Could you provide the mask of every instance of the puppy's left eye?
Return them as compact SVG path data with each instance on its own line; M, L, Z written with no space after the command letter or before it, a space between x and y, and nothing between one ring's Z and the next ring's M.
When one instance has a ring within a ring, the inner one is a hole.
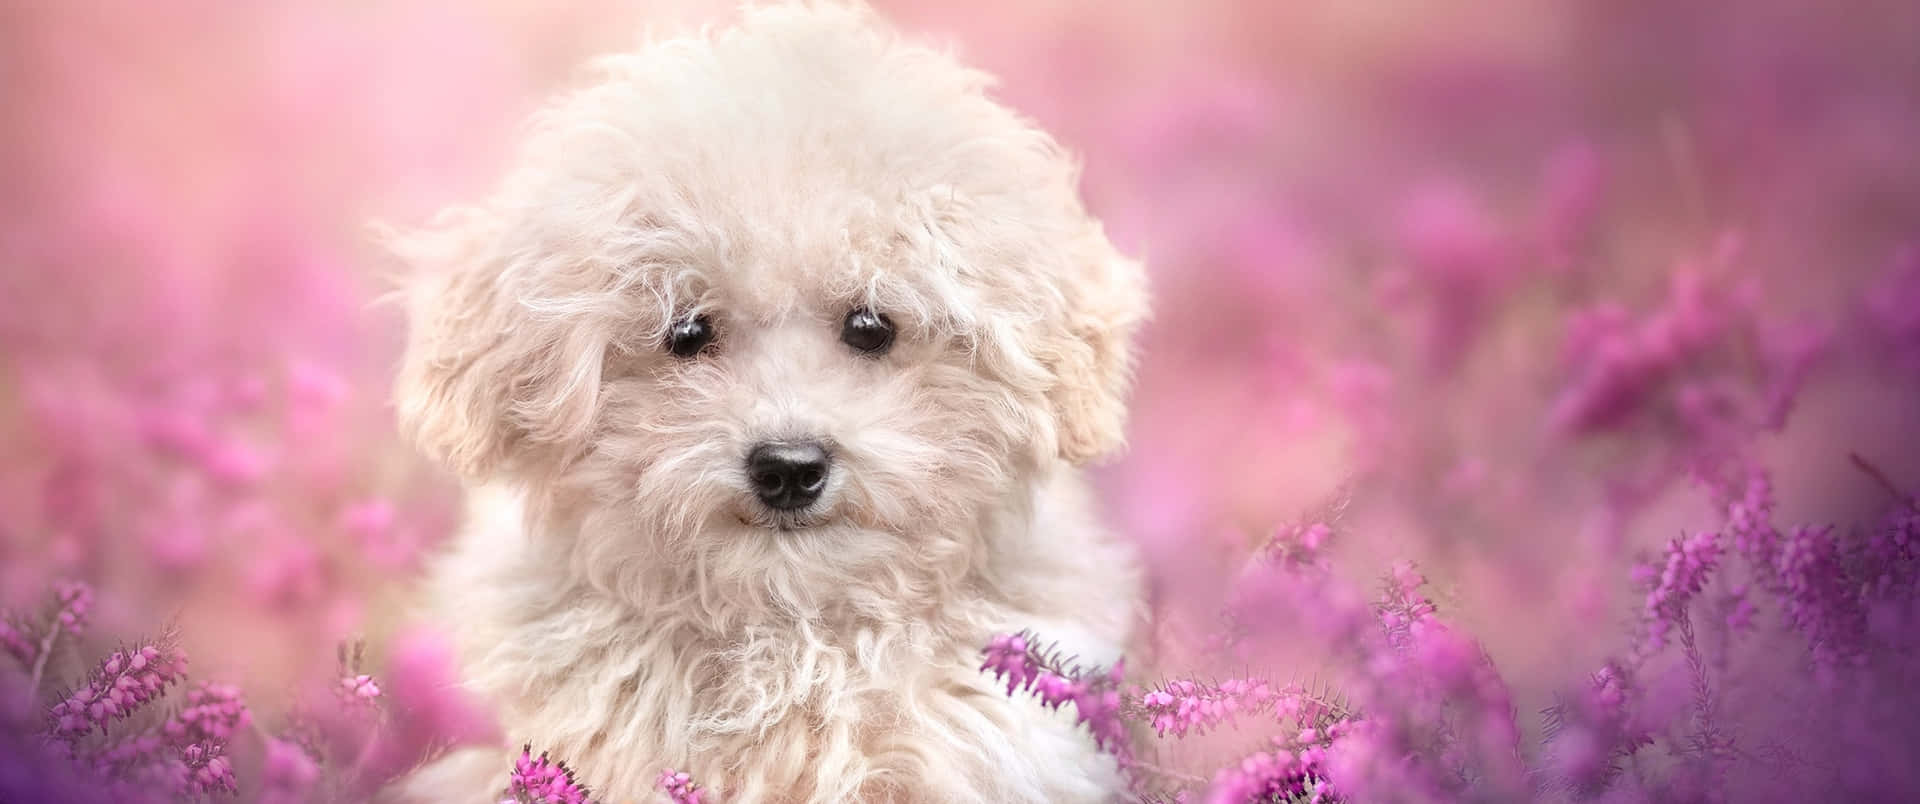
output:
M878 356L889 350L894 340L895 330L890 320L883 315L862 306L849 312L843 325L841 341L861 353L870 356Z
M685 359L694 357L707 348L714 338L714 331L708 316L700 315L678 321L673 324L668 333L667 348L670 353L679 358Z

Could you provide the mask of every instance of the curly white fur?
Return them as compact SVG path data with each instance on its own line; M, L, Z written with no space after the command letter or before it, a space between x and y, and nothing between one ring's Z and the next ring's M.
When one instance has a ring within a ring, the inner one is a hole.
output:
M393 243L419 269L408 291L412 329L396 392L403 429L471 484L469 523L431 578L437 618L457 636L468 685L496 705L508 736L565 758L609 802L647 798L662 767L684 769L731 801L1101 801L1119 787L1117 771L1067 715L1007 694L976 668L990 632L1032 627L1099 664L1117 657L1139 601L1131 555L1094 522L1077 465L1115 450L1121 440L1131 335L1147 307L1141 268L1116 252L1076 196L1076 167L1049 136L987 97L988 78L935 51L900 41L863 9L813 5L753 9L726 31L661 41L597 62L590 82L537 115L515 169L490 198ZM836 456L819 523L796 531L758 526L743 458L754 443L777 438L824 439ZM504 787L507 751L459 753L415 774L405 788L423 800L480 800ZM876 360L839 342L840 320L858 305L884 312L900 329L894 349ZM662 348L672 322L704 313L718 330L714 350L690 360Z

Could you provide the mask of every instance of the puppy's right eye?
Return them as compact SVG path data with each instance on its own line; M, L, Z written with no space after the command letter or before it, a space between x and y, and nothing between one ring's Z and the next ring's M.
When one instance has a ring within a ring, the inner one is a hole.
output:
M868 308L860 307L849 312L843 324L841 341L862 354L876 357L885 353L892 346L895 331L891 321L883 314L877 313Z
M676 322L669 331L667 346L669 352L682 359L691 358L699 354L713 341L715 333L708 317L704 315L699 315Z

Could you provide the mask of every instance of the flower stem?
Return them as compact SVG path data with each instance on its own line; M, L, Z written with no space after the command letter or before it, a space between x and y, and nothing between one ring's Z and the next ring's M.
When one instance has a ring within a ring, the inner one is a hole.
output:
M47 623L47 630L39 645L31 671L30 678L25 690L26 702L29 707L37 701L40 683L57 638L61 632L59 617L57 613Z
M1849 457L1854 466L1874 480L1889 494L1897 500L1916 510L1920 510L1920 499L1903 493L1887 476L1879 467L1868 461L1857 453L1850 452Z

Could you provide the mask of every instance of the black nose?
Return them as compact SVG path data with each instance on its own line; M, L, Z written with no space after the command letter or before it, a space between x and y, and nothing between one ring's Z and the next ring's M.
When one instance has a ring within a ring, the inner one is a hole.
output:
M766 442L755 447L747 458L747 473L759 499L772 509L791 510L806 507L818 499L826 484L830 461L826 450L815 441L800 442Z

